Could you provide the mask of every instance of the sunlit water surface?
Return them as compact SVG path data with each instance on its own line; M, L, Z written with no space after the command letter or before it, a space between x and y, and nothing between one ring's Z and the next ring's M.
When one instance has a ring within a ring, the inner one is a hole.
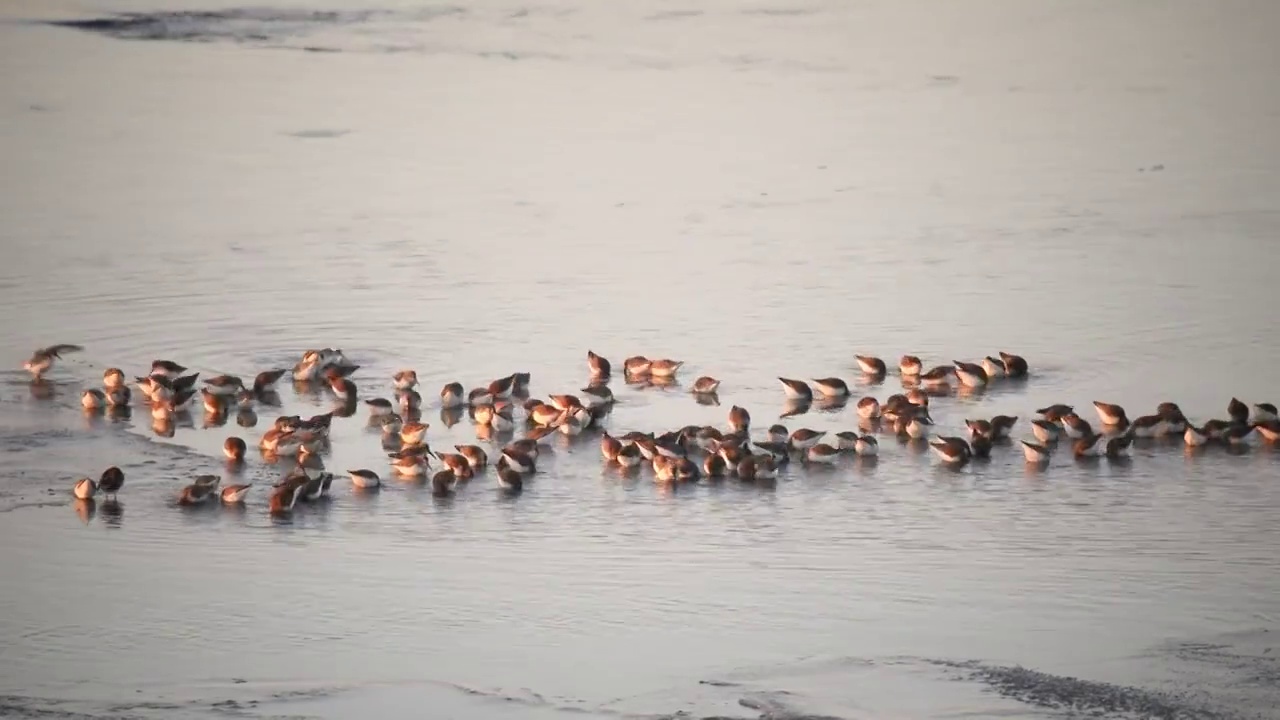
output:
M535 396L584 386L586 350L685 359L679 387L613 386L620 400L606 424L614 433L724 423L729 405L747 406L761 427L785 410L776 376L857 378L852 355L918 353L934 364L1012 349L1032 361L1030 380L933 402L938 433L961 434L964 418L1014 413L1022 436L1032 410L1052 402L1120 401L1135 415L1174 399L1197 421L1224 416L1226 400L1276 401L1275 243L1280 231L1280 112L1270 4L960 3L483 3L434 7L291 4L78 29L32 21L106 18L158 2L10 3L0 26L0 221L4 365L16 369L32 348L67 341L87 346L53 371L50 396L15 369L0 376L0 715L19 717L375 716L384 718L618 716L1040 717L1062 702L1109 716L1272 717L1280 675L1268 638L1280 614L1280 452L1185 454L1176 442L1138 447L1130 464L1077 464L1060 455L1042 472L1027 471L1015 443L958 472L884 435L879 463L845 461L826 471L794 465L769 489L730 481L669 489L603 468L595 436L556 439L521 497L502 497L487 474L444 502L410 482L361 496L340 480L331 502L273 521L265 510L268 486L288 468L252 458L242 474L259 484L243 509L180 510L175 494L197 472L222 472L220 444L231 433L255 443L276 414L327 411L331 397L283 390L283 409L262 408L254 427L185 425L156 438L144 410L123 421L81 416L77 395L112 364L139 375L162 356L209 375L290 366L305 347L339 346L357 363L362 394L389 396L392 371L416 367L429 400L447 380L473 386L514 371L530 371ZM363 413L334 423L330 469L388 466ZM72 504L71 481L115 463L129 476L118 507ZM426 410L433 447L475 441L470 422L445 427L437 403ZM788 426L838 431L857 425L852 408L786 418ZM697 404L686 388L701 373L723 379L719 406ZM884 398L900 386L893 374L868 392Z

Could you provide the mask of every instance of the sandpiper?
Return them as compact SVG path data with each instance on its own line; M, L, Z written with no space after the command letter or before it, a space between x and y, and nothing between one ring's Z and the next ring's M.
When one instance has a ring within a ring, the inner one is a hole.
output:
M117 494L124 484L125 476L122 470L118 467L112 466L103 471L97 483L98 489L105 494L110 496L114 500Z
M431 480L432 496L438 498L447 498L454 495L458 480L450 470L443 469L434 474Z
M397 372L393 375L393 385L396 390L410 390L415 388L418 384L418 378L415 370L409 369L405 369Z
M453 472L455 476L462 480L469 480L474 476L474 472L465 456L458 453L439 453L437 456L443 465Z
M412 389L395 391L396 404L402 413L408 415L416 412L421 409L422 399L420 393Z
M415 445L423 442L430 424L419 422L404 423L399 435L402 443L406 445Z
M612 392L607 385L591 385L581 389L581 401L584 407L588 409L598 409L602 412L607 412L607 406L611 405L615 402L615 398Z
M1183 433L1184 443L1190 447L1196 447L1206 445L1210 439L1208 433L1193 426L1188 426Z
M580 400L575 396L571 394L552 394L548 396L552 406L561 411L575 411L583 406Z
M626 468L632 468L638 466L642 460L642 456L639 447L634 444L629 445L624 445L619 451L615 459L620 466Z
M384 398L373 398L364 400L364 404L368 407L372 418L388 415L393 412L394 407L391 401Z
M1211 419L1204 422L1202 426L1202 430L1207 437L1212 440L1221 440L1227 430L1231 427L1233 423L1229 421L1218 419Z
M826 435L826 431L819 431L806 428L800 428L791 433L789 440L792 447L798 450L807 450L815 445Z
M865 375L876 376L883 376L887 371L886 364L881 358L872 356L859 355L855 355L855 359L860 369Z
M244 389L243 381L238 377L231 375L220 375L203 380L207 390L215 395L224 396L233 396L239 391Z
M813 397L812 391L808 385L803 381L781 377L777 378L782 385L784 393L788 399L797 400L811 401Z
M98 491L98 485L91 479L86 477L81 479L76 482L73 489L73 493L76 498L80 500L92 500Z
M1006 370L1002 360L991 356L987 356L982 359L981 364L984 371L987 375L989 379L994 379L1006 376Z
M274 515L280 515L290 513L295 506L302 488L302 484L294 482L280 485L272 492L269 501L269 512Z
M151 375L157 375L168 378L174 378L189 369L172 361L160 359L153 361L150 372Z
M467 403L470 407L475 408L484 405L492 404L495 400L494 395L489 391L488 386L474 388L467 393Z
M955 372L958 379L962 385L972 388L978 388L986 386L989 382L989 378L982 366L977 364L957 360L953 362L955 368Z
M1249 409L1247 405L1233 396L1227 405L1227 412L1230 419L1236 423L1247 423L1249 415Z
M954 372L951 368L944 366L937 366L918 376L920 382L926 387L936 390L942 391L948 389L950 379Z
M1253 413L1252 422L1257 423L1264 423L1274 421L1280 418L1280 414L1278 414L1276 405L1264 402L1265 403L1257 403L1253 405Z
M523 478L521 474L508 465L504 465L499 468L496 476L498 487L505 492L510 493L518 493L522 491L523 487Z
M331 374L327 376L330 389L337 398L341 401L352 403L356 401L358 394L358 389L354 382L338 374Z
M607 462L612 462L616 461L623 447L623 443L619 440L611 435L607 431L603 433L600 444L601 454Z
M1253 427L1265 442L1272 444L1280 442L1280 420L1274 419L1254 423Z
M1126 433L1110 439L1106 443L1104 453L1107 458L1113 460L1125 459L1129 456L1130 450L1134 437Z
M921 439L926 437L929 433L929 426L933 424L932 420L927 413L914 413L910 419L905 422L905 432L907 436L913 439ZM904 418L900 417L900 421Z
M1062 416L1061 420L1063 432L1071 439L1079 439L1089 437L1094 434L1091 425L1077 414L1072 412Z
M227 412L230 400L230 396L218 394L210 391L207 387L200 390L203 408L206 412L215 415Z
M1010 378L1022 378L1027 376L1028 372L1028 365L1026 360L1020 356L1002 351L998 353L1004 363L1006 376Z
M263 395L274 391L276 383L282 378L287 371L284 369L275 369L261 372L256 376L253 384L252 391L255 395Z
M850 394L849 389L845 381L839 378L833 377L814 379L812 388L826 398L842 398L846 397Z
M381 481L376 472L366 469L347 470L353 486L359 489L375 489L381 487Z
M402 457L397 457L392 460L391 465L395 473L403 477L407 477L411 478L424 476L429 468L429 459L424 455L413 454Z
M966 463L972 456L972 452L968 443L962 438L950 436L940 436L929 443L934 453L946 463L952 465L960 465Z
M807 449L805 457L807 461L812 463L829 464L834 463L840 454L838 449L822 442L811 446Z
M32 375L34 380L41 380L44 374L51 369L56 360L62 359L62 353L76 352L85 349L81 346L72 344L58 344L35 350L31 356L23 365L23 369L27 370Z
M1036 410L1036 413L1040 415L1047 421L1054 423L1060 423L1063 416L1074 413L1074 406L1063 404L1054 404Z
M923 363L919 357L912 355L903 355L899 362L899 370L901 375L908 378L918 377L923 370Z
M996 415L991 418L990 424L992 432L990 436L992 440L1001 440L1009 438L1012 430L1018 420L1017 416L1000 415Z
M502 451L502 457L510 467L523 474L529 474L535 472L536 468L536 464L532 457L526 454L510 448L504 448Z
M1042 464L1048 462L1051 454L1049 448L1044 445L1025 440L1021 441L1023 449L1024 457L1027 463L1034 464Z
M203 505L218 497L217 485L197 482L184 487L179 497L179 504L187 506L194 506Z
M237 504L242 502L247 495L252 486L252 482L245 484L235 484L224 487L220 492L220 498L224 504Z
M649 374L651 366L651 361L645 356L640 355L626 358L623 365L624 371L627 375L645 375Z
M711 394L717 392L721 383L718 379L708 376L701 376L694 381L692 388L692 392L700 394Z
M970 433L970 436L974 438L979 437L992 437L993 433L992 425L989 421L980 419L976 420L965 419L964 422Z
M679 369L685 362L667 359L659 359L650 361L648 373L655 378L666 378L673 377Z
M710 478L718 478L726 475L726 464L723 458L717 454L709 454L704 457L702 465L702 471L704 475Z
M480 447L476 445L455 445L455 449L465 457L473 472L479 472L485 469L488 464L488 457L486 452Z
M1153 438L1161 435L1165 433L1165 420L1159 415L1145 415L1137 418L1132 421L1130 428L1130 432L1134 437L1141 438Z
M561 422L565 415L564 411L552 405L546 404L540 404L530 409L528 414L529 420L535 424L545 426L552 426L559 422Z
M1233 426L1223 433L1223 439L1229 446L1238 447L1244 446L1248 439L1255 431L1255 427L1247 424L1238 424Z
M1031 427L1033 434L1039 442L1049 444L1057 442L1061 429L1059 425L1044 419L1035 419L1031 421Z
M856 410L859 417L864 419L871 420L877 419L881 417L881 406L879 402L875 397L868 396L860 399L856 405Z
M447 409L461 407L467 404L464 394L464 388L462 384L458 382L452 382L443 386L440 392L440 396L442 407Z
M590 374L592 378L604 379L610 377L611 373L611 363L605 358L588 349L587 354L587 360Z
M107 390L126 386L125 376L122 370L114 367L110 367L105 370L103 374L103 385Z
M1093 404L1102 423L1107 426L1123 428L1127 426L1128 420L1124 408L1119 405L1098 401L1093 401Z
M487 390L494 399L506 399L511 397L516 383L515 375L510 375L505 377L494 380L487 385Z
M863 457L873 457L878 455L878 441L874 436L867 434L860 435L854 448L856 454Z
M791 436L791 432L785 425L779 424L773 424L766 430L768 442L786 443Z
M1104 440L1102 435L1094 434L1090 433L1075 440L1072 446L1073 455L1078 459L1084 459L1097 457Z
M109 406L113 408L124 408L130 404L132 394L128 386L123 384L108 388L105 392L105 397Z

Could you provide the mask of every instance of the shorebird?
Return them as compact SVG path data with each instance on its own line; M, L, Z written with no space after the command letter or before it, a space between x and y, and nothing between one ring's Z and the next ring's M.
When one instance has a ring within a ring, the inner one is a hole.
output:
M283 377L287 370L283 369L278 369L260 372L256 377L253 384L252 391L255 395L260 396L274 392L276 383Z
M247 495L252 486L252 482L247 484L235 484L224 487L220 492L220 498L224 504L238 504L242 502Z
M784 393L788 399L797 400L812 400L813 396L812 391L808 385L803 381L781 377L777 378L783 387Z
M1124 408L1119 405L1098 401L1092 402L1103 425L1115 427L1126 427L1128 423L1128 419Z
M700 394L711 394L716 392L721 384L720 380L714 378L709 376L701 376L693 382L692 392Z
M610 377L611 373L611 363L605 358L588 349L587 354L587 360L590 374L592 378L604 379Z
M359 469L355 470L348 470L353 486L360 489L375 489L381 486L381 481L378 475L374 471L366 469Z
M86 477L81 479L76 482L73 488L73 493L76 498L80 500L92 500L98 491L98 485L91 479Z
M219 375L205 380L206 390L214 395L223 396L235 396L237 392L244 389L243 381L239 377L231 375Z
M98 489L106 495L110 495L112 500L116 499L117 494L124 484L125 476L122 470L118 467L112 466L103 471L97 483Z
M963 438L947 436L940 436L930 442L930 447L938 457L942 459L944 463L951 465L961 465L969 461L972 456L972 452L968 443Z
M827 398L842 398L846 397L850 394L849 389L845 381L839 378L831 377L826 378L814 379L812 388L816 390L823 396Z
M1002 351L999 351L999 356L1004 363L1006 376L1010 378L1022 378L1027 376L1028 372L1028 366L1027 362L1023 357Z
M919 376L924 368L922 362L919 357L912 355L903 355L899 362L899 370L901 375L907 378L913 378Z
M1021 441L1026 462L1032 464L1041 464L1049 462L1051 452L1046 446L1028 441Z
M43 379L43 375L52 368L56 360L61 359L62 353L76 352L84 350L83 346L71 344L56 344L51 346L35 350L31 356L23 365L23 369L28 371L36 381Z
M860 369L865 375L876 376L881 376L887 373L886 363L882 359L873 356L855 355L855 358Z

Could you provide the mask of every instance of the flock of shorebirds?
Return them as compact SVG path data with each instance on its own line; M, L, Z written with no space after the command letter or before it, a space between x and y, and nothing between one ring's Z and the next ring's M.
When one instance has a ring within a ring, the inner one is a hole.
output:
M615 436L601 426L616 400L609 386L614 366L605 358L588 350L589 383L575 393L551 394L545 399L529 396L530 373L515 373L469 390L456 381L444 385L438 394L442 417L470 416L479 439L496 449L495 478L500 491L516 495L536 469L542 439L557 432L571 437L596 432L604 460L626 471L649 465L656 483L683 483L734 476L744 482L766 483L775 479L780 467L794 459L807 465L831 464L844 455L870 461L878 455L877 433L894 435L905 443L926 443L945 466L958 467L989 456L995 445L1009 442L1019 418L1005 415L965 420L968 437L931 434L930 399L953 390L978 391L993 383L1026 380L1029 366L1023 357L1003 352L975 363L959 361L926 369L919 357L904 355L897 364L904 391L881 400L869 395L856 400L849 384L836 376L808 381L778 377L792 416L815 406L838 409L853 401L859 429L833 433L774 424L753 440L750 412L736 405L729 410L727 428L688 426L662 433L634 431ZM262 371L249 386L239 377L226 374L203 379L173 361L155 360L148 374L134 379L158 430L192 409L198 395L207 418L225 418L232 409L249 413L257 405L280 405L274 387L288 372L299 390L326 386L338 403L334 410L308 418L281 414L261 437L258 449L269 459L291 458L297 463L270 491L269 510L277 515L291 512L297 504L327 497L334 479L320 458L329 450L329 428L334 417L352 417L362 404L350 375L358 368L339 349L307 350L292 370ZM1098 429L1067 404L1054 404L1037 410L1029 425L1032 438L1019 441L1027 464L1043 468L1062 446L1076 461L1126 460L1135 441L1180 437L1190 451L1215 443L1242 450L1255 431L1267 443L1280 443L1280 418L1273 403L1248 405L1232 397L1225 418L1193 425L1174 402L1161 403L1154 413L1131 418L1122 406L1095 400ZM372 425L379 427L393 474L408 481L429 482L433 495L444 497L489 468L489 453L480 444L455 445L452 452L434 452L428 444L416 371L403 369L391 378L392 396L362 399ZM132 408L133 393L122 370L110 367L103 373L103 388L83 390L80 402L87 413ZM198 475L177 497L181 505L243 502L252 484L222 485L219 474ZM623 361L622 372L627 384L672 385L684 362L635 356ZM87 501L99 493L115 496L125 482L122 470L111 466L96 481L85 477L74 484L74 496ZM36 351L24 366L38 384L63 354L84 349L76 345L56 345ZM864 379L877 383L889 373L881 358L854 356ZM375 470L348 470L353 488L373 491L384 482ZM702 375L690 387L697 398L715 400L721 382ZM245 462L246 442L230 436L223 445L228 464ZM433 460L443 467L432 474Z

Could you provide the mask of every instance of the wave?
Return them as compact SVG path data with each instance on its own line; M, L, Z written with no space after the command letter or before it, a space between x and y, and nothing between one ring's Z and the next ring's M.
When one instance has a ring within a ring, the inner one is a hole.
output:
M200 42L227 41L241 43L271 43L305 38L335 27L366 26L376 22L424 22L442 17L465 14L467 10L457 7L441 7L410 12L382 10L329 11L249 8L220 11L170 11L122 13L108 16L83 19L46 21L46 24L100 34L119 39L136 40ZM332 47L305 45L294 49L310 51L339 51Z

